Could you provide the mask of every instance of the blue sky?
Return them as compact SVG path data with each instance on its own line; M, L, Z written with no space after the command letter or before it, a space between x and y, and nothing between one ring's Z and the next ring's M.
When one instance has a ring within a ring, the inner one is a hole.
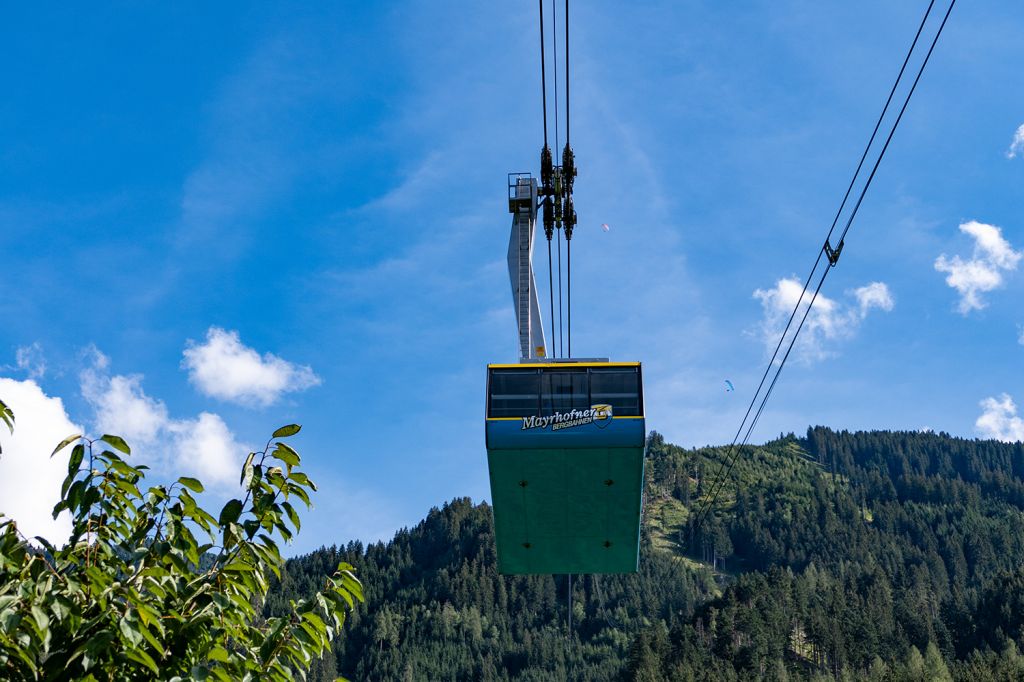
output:
M541 137L536 6L531 3L338 3L316 8L264 3L239 8L144 4L13 10L0 28L6 68L0 123L0 384L20 420L15 442L5 438L0 511L30 504L23 491L53 488L34 463L76 423L91 432L121 426L161 476L195 470L226 482L225 465L282 423L304 424L297 446L321 491L292 552L354 538L381 539L453 496L489 497L483 435L484 366L515 359L516 339L504 260L509 224L504 192L507 171L536 170ZM926 2L579 2L572 25L572 138L579 166L573 297L575 355L644 361L649 427L686 446L730 441L763 368L777 306L787 301L785 279L806 276ZM1023 218L1024 150L1011 147L1023 119L1024 5L983 0L957 6L823 292L828 299L774 394L752 440L822 424L840 428L936 429L963 436L1024 437L1016 405L1024 402Z

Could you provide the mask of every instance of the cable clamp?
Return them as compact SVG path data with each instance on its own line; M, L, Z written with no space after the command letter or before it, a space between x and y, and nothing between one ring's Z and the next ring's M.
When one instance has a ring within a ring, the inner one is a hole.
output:
M844 241L840 241L837 247L834 250L827 238L823 248L831 268L834 267L837 263L844 245Z

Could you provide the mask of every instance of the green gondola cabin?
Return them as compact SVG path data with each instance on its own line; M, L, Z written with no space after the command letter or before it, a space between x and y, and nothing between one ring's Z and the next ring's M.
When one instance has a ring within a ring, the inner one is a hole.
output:
M486 420L486 439L499 568L505 574L629 573L637 570L642 499L645 435L641 365L637 362L619 363L596 360L539 361L488 365Z

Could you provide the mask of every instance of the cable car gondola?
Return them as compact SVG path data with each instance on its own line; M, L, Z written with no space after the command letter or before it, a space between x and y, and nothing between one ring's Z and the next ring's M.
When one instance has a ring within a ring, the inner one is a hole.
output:
M629 573L637 570L643 479L645 433L641 366L639 362L617 363L602 360L571 360L552 362L528 362L488 365L486 435L499 571L506 574Z
M532 267L532 251L537 209L538 183L526 173L509 175L509 208L514 217L507 258L518 327L520 362L488 365L485 429L499 571L505 574L571 574L636 572L638 565L644 462L645 428L641 364L637 362L610 362L605 359L546 359L546 347Z
M519 363L488 365L485 428L499 572L506 574L567 574L571 574L636 572L638 566L643 484L645 429L641 366L639 362L610 362L605 359L572 359L571 239L577 220L572 191L577 170L570 140L569 95L569 6L565 11L565 146L558 166L548 145L546 72L543 34L541 42L541 75L544 142L541 153L540 184L528 173L509 173L508 209L513 216L508 252L508 265L518 332ZM533 245L538 209L543 207L543 227L547 241L552 339L554 345L554 283L552 275L552 241L557 229L559 324L561 330L561 241L566 242L567 358L549 359L533 271ZM555 98L555 139L558 147L558 106ZM540 2L540 28L544 30L543 6Z

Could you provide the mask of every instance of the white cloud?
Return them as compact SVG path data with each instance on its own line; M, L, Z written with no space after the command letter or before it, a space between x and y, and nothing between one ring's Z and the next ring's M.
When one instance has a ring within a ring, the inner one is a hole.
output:
M828 342L849 338L854 334L871 309L876 308L886 311L892 311L894 302L887 285L881 282L874 282L851 291L857 305L845 305L823 295L818 295L803 327L794 349L803 361L821 360L833 354L825 348ZM761 302L764 314L759 333L770 353L774 350L803 289L801 283L796 278L785 278L778 281L774 289L756 289L753 296ZM800 303L800 308L787 335L787 340L794 333L810 301L813 291L809 291Z
M1000 287L1003 283L1003 272L1015 270L1022 257L1022 252L1014 251L1007 240L1003 238L999 227L972 221L959 225L960 231L971 236L976 240L971 260L965 260L956 254L951 259L942 253L936 260L934 266L937 271L947 273L946 283L960 293L959 311L965 315L974 309L983 309L987 304L982 298L982 294Z
M37 379L41 378L45 375L47 368L41 345L37 341L28 346L19 347L16 351L16 363L17 369L26 372L29 379Z
M1010 395L1003 393L998 398L988 397L980 402L983 411L976 421L975 425L978 432L983 438L989 438L1009 442L1024 441L1024 420L1017 415L1017 408Z
M196 473L202 481L213 481L223 484L237 482L241 466L241 455L250 449L235 442L234 436L219 415L203 412L194 420L171 421L167 428L174 438L176 452L179 462L187 469Z
M861 320L865 317L871 308L878 308L889 313L894 307L894 302L887 285L881 282L873 282L865 286L858 288L853 292L858 302Z
M1019 155L1024 155L1024 124L1022 124L1016 130L1011 144L1006 153L1007 157L1012 159Z
M139 446L149 446L156 443L161 432L169 422L168 411L163 403L146 395L141 387L142 375L109 377L91 369L82 373L81 386L82 394L96 410L95 422L100 432L116 434Z
M133 449L133 457L154 467L155 471L175 476L188 475L198 477L207 485L223 487L236 484L242 458L249 449L238 442L219 415L204 412L194 419L171 419L165 403L144 393L141 375L106 375L106 357L97 352L98 362L81 373L82 394L95 410L95 427L101 433L109 433L123 436Z
M59 500L60 486L67 473L68 450L52 458L50 454L61 439L74 433L81 433L82 429L71 421L60 398L47 396L34 380L19 381L0 377L0 397L15 414L16 422L13 436L0 424L0 445L4 451L0 455L0 513L16 520L19 530L28 537L42 536L55 543L63 542L71 532L71 521L66 511L55 520L51 517L52 508Z
M190 381L203 393L209 396L236 403L265 406L274 403L282 393L300 391L320 384L321 380L309 366L296 365L270 353L266 353L261 357L257 351L242 344L237 331L229 331L216 327L210 327L207 333L206 342L201 344L189 340L184 351L183 366L189 370Z

